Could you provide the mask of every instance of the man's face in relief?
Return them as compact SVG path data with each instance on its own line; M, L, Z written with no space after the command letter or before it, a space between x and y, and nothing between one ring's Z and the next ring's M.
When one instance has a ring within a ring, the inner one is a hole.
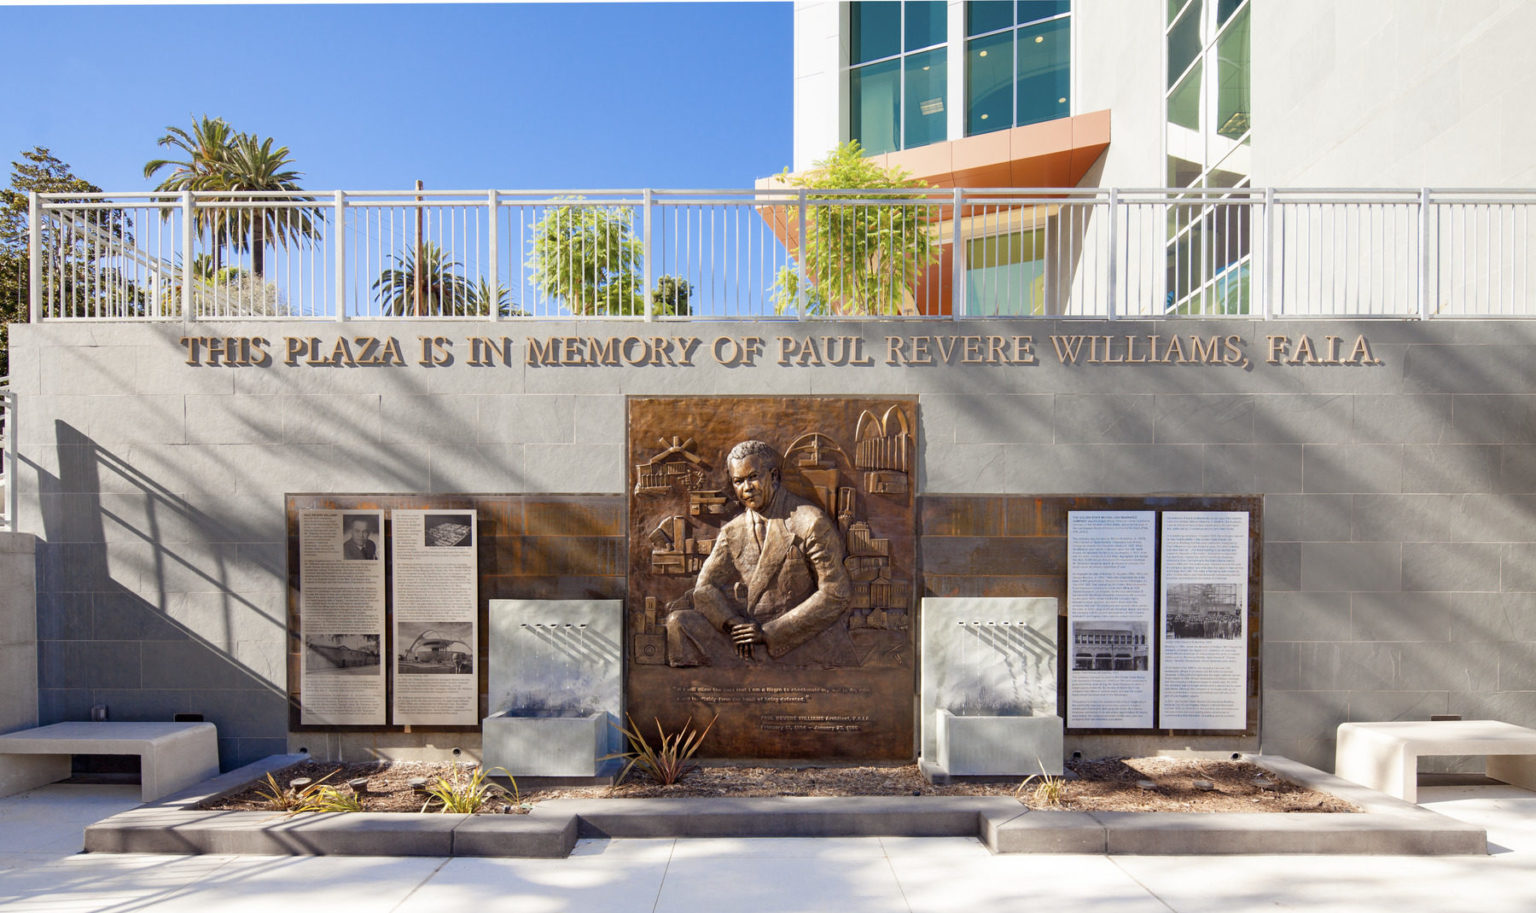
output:
M729 465L732 488L737 498L748 508L756 512L762 512L772 500L776 487L772 472L769 468L769 460L766 456L754 455L742 460L732 460Z

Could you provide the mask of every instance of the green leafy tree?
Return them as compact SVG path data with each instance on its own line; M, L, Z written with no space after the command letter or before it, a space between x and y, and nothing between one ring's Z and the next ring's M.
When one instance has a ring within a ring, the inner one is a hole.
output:
M928 185L898 168L885 168L864 157L857 140L840 145L803 175L784 174L788 185L815 191L871 190L874 203L835 193L807 193L806 238L798 239L791 253L801 262L808 287L800 289L798 273L790 266L780 271L774 291L775 308L780 313L795 308L797 297L803 293L809 314L899 314L932 264L939 262L941 250L933 231L936 213L920 194L889 191L920 190Z
M101 193L101 188L73 174L70 166L53 155L47 147L36 146L21 153L21 161L13 161L9 185L0 191L0 375L8 374L8 338L3 325L27 320L30 292L29 193L68 194L64 202L80 201L79 195ZM114 305L132 310L140 304L138 295L112 268L102 266L97 257L119 243L131 243L126 216L120 209L108 209L89 216L79 214L44 219L40 226L41 246L51 257L46 277L53 306L66 314L90 314L106 287L115 287Z
M391 257L396 265L381 271L372 288L385 314L393 316L447 316L473 313L470 309L471 290L458 261L449 258L442 248L432 242L423 242L419 247ZM416 299L418 276L421 282L420 308Z
M562 301L570 313L582 315L636 315L644 312L641 245L632 232L629 211L621 207L586 206L574 201L551 209L534 225L529 263L535 288L546 296Z
M653 314L660 316L687 316L691 314L690 300L693 292L693 286L683 276L664 275L658 278L656 287L651 293Z
M275 140L233 130L223 119L204 116L194 121L190 131L170 125L158 144L181 152L181 159L153 159L144 165L144 176L149 179L168 167L172 170L155 189L164 192L272 191L299 192L302 173L293 169L288 146L273 146ZM200 199L215 205L195 208L195 228L211 237L215 266L221 266L224 249L251 254L251 272L258 277L264 275L266 249L270 244L285 245L314 239L319 233L320 220L317 209L307 208L221 207L217 196Z

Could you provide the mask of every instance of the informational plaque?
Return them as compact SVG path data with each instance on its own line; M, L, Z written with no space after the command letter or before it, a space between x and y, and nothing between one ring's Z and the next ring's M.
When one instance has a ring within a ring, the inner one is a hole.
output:
M301 721L307 725L381 725L385 723L386 684L381 652L385 621L385 585L382 511L300 510L299 515L300 596L299 610Z
M397 725L473 725L479 722L476 660L478 575L475 510L393 510L392 561L394 623L394 694L392 722Z
M1073 511L1068 513L1068 635L1070 646L1067 705L1067 728L1145 729L1153 727L1153 671L1149 640L1153 630L1155 602L1155 511Z
M1246 512L1165 512L1162 517L1162 603L1163 629L1161 642L1159 715L1161 728L1184 729L1241 730L1246 727L1249 516Z

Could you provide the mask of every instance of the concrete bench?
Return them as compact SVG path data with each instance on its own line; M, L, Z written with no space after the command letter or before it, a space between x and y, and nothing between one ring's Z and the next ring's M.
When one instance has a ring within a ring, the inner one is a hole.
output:
M1487 756L1487 777L1528 789L1536 789L1536 730L1492 720L1449 720L1352 723L1340 724L1337 730L1335 773L1341 777L1413 803L1417 800L1417 759L1422 756L1477 755Z
M66 722L0 735L0 796L11 795L70 777L73 754L113 755L138 755L141 760L141 796L145 802L153 801L219 774L216 728L212 723L136 722Z

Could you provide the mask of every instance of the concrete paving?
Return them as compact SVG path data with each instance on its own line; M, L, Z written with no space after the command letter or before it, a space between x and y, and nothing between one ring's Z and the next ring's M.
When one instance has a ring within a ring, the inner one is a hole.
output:
M1421 788L1421 805L1488 828L1490 854L1476 857L1276 856L991 855L975 838L583 839L568 859L514 859L108 854L78 854L85 824L138 805L138 787L57 784L0 801L0 908L10 912L169 911L324 909L331 913L423 913L447 909L543 913L686 913L728 907L735 913L762 911L924 913L1058 909L1136 913L1207 913L1298 907L1314 911L1350 911L1524 913L1536 908L1536 793L1505 786Z

